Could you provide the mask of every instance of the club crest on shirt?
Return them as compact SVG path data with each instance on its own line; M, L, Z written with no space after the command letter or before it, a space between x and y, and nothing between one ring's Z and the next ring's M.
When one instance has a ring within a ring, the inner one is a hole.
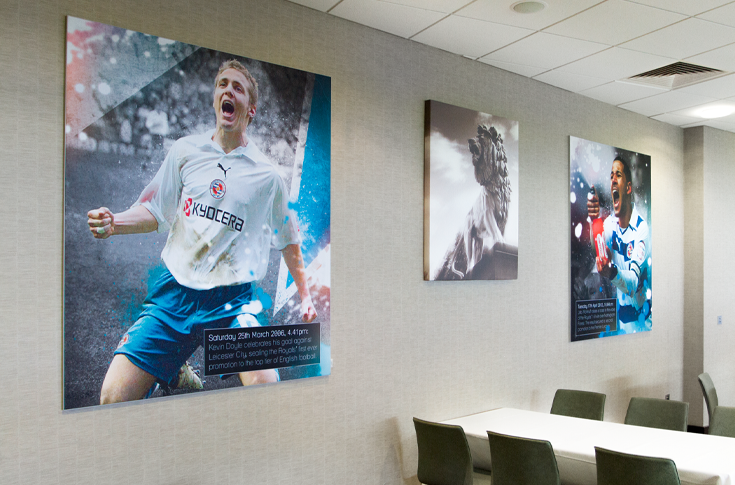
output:
M645 256L645 242L641 241L636 244L636 259L639 261L643 261L643 260Z
M129 341L129 335L127 332L119 342L117 347L118 349L124 345Z
M210 193L214 199L222 199L226 192L226 187L223 181L219 179L216 179L211 182L210 187Z

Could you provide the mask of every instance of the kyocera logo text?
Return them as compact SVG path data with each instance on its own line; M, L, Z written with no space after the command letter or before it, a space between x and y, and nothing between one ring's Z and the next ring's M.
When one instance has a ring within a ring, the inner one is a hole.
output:
M240 232L242 231L244 220L235 215L217 208L194 202L190 197L185 201L183 209L185 216L189 217L192 216L200 217L217 222Z

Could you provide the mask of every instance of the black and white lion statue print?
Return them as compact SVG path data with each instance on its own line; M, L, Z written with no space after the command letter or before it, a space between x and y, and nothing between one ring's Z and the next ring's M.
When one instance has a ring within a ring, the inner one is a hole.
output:
M473 279L473 270L484 256L491 254L496 243L504 243L504 233L507 221L511 190L510 181L508 177L507 159L502 137L493 126L478 125L476 137L468 140L476 180L482 186L482 190L470 211L457 235L454 243L450 246L436 275L435 280L452 280Z

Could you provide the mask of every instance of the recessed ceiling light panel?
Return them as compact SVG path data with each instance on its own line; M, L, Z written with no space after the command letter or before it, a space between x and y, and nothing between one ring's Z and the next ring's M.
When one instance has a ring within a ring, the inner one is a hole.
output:
M531 1L520 1L512 4L511 7L512 10L518 13L525 14L530 14L539 12L543 10L548 6L546 2L535 0Z
M724 117L735 113L735 107L731 105L717 105L715 106L711 106L701 109L696 112L696 115L702 118L711 119Z

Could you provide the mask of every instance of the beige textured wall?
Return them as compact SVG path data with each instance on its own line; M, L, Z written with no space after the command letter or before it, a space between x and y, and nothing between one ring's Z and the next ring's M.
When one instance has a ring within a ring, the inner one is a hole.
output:
M704 204L703 192L704 180L704 127L696 127L684 130L685 186L684 192L685 208L683 215L686 230L683 235L685 249L684 272L685 290L684 309L683 400L690 402L689 415L689 424L699 426L707 425L703 417L707 413L697 376L703 372L704 331L702 326L703 318L704 281L703 266L703 247L705 235L702 215Z
M735 134L705 127L703 131L704 148L703 189L704 208L702 217L704 232L703 259L704 291L703 306L704 356L704 371L710 373L716 388L720 404L727 406L735 406L735 360L732 355L735 344L735 298L733 298L733 276L735 272L735 261L728 257L732 244L733 207L735 207L735 193L732 188L735 177ZM722 316L723 322L721 326L717 326L717 316Z
M606 420L621 421L631 395L682 398L684 267L683 221L684 193L683 130L540 83L279 0L233 2L141 0L0 0L0 226L3 232L0 241L0 355L2 362L0 401L0 484L138 484L415 483L416 451L411 416L440 420L503 406L548 411L556 388L571 387L608 393ZM333 375L327 378L61 413L61 347L64 27L67 14L332 76L333 91L332 314ZM520 191L519 280L508 282L427 283L422 280L423 152L423 106L427 98L520 120ZM569 134L653 156L654 330L648 333L574 343L569 342Z

